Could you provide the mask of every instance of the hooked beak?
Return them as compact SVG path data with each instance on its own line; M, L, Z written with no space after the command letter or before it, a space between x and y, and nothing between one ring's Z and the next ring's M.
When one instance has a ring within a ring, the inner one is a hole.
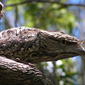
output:
M78 49L77 47L77 51L76 49L77 53L81 56L84 56L85 54L85 49L81 44Z

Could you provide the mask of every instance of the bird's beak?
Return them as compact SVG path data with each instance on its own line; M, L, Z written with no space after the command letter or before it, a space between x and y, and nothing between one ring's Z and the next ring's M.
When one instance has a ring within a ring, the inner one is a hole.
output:
M85 55L85 48L81 45L77 48L76 52L77 50L77 52L80 56Z

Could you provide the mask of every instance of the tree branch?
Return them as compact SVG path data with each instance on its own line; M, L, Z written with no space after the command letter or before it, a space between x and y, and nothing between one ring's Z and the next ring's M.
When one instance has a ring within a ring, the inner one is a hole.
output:
M57 1L53 1L41 0L25 0L27 1L23 1L18 3L10 4L6 5L6 7L11 7L21 5L31 3L36 3L34 2L41 3L55 3L61 5L65 7L74 6L81 7L85 7L85 4L74 4L68 3L64 3Z
M45 79L45 75L44 77L41 72L35 67L30 64L26 64L28 65L20 63L19 63L15 61L8 59L4 57L1 57L0 55L0 85L50 85L50 84L46 78Z

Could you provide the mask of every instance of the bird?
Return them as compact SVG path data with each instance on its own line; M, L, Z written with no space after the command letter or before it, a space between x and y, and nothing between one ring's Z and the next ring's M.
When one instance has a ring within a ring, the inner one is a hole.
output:
M56 31L57 32L52 32L44 30L42 30L35 28L24 27L22 26L23 27L18 27L5 30L1 31L0 34L0 56L7 57L7 58L22 62L22 61L27 62L36 63L40 62L55 61L61 59L72 57L80 55L80 56L85 55L85 50L83 46L82 45L82 41L81 41L75 37L62 32Z

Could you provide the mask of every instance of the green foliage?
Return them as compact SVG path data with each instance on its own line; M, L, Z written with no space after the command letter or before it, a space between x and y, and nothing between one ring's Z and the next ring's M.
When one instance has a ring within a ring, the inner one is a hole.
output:
M70 13L67 9L63 8L60 8L60 6L56 4L44 3L46 4L38 3L36 3L32 4L26 4L28 5L24 6L25 12L24 17L25 15L25 20L28 20L26 21L30 23L27 23L28 27L31 23L33 27L34 26L40 28L47 29L45 28L49 29L49 27L54 26L55 26L55 29L60 29L64 28L69 31L73 28L75 24L74 25L75 19L75 18L72 13Z
M65 84L62 85L74 85L75 80L78 81L78 79L75 79L75 76L78 76L78 73L74 65L76 64L76 62L70 58L71 59L67 59L63 60L65 59L56 61L56 70L55 68L56 72L57 77L56 75L56 81L57 79L60 83L61 81ZM47 68L49 67L50 64L48 63L44 63L40 64L42 65L45 71L45 73L49 75L49 72ZM52 74L53 74L52 70L53 72L53 67L48 69L51 70ZM46 70L47 69L47 72Z
M77 72L75 68L74 64L77 64L71 59L65 59L67 60L62 60L62 64L60 65L56 65L58 71L58 69L61 69L62 70L61 74L57 73L59 74L59 80L62 80L64 83L66 85L66 84L73 85L75 81L74 82L73 76L74 78L77 74Z
M49 27L52 29L58 30L63 29L67 30L67 32L71 33L72 28L75 26L75 18L72 13L67 10L69 9L63 8L62 7L62 6L55 3L54 4L52 3L30 3L23 5L19 6L19 9L18 10L21 15L20 11L21 13L21 9L24 9L22 10L24 14L23 16L25 25L25 26L34 27L45 29L49 29ZM7 3L7 4L11 4L18 3L23 1L25 0L16 0L13 2L12 0L8 0ZM7 7L8 12L9 11L13 11L15 7ZM60 0L62 1L64 0ZM53 27L55 28L52 28Z
M24 0L13 0L15 1L11 0L9 0L5 3L7 4L10 5L8 4L13 4L18 3ZM7 7L6 9L7 11L11 11L14 10L15 7Z
M12 0L8 0L7 3L8 4L13 4L18 3L22 1L25 1L23 0L13 0L15 1Z

